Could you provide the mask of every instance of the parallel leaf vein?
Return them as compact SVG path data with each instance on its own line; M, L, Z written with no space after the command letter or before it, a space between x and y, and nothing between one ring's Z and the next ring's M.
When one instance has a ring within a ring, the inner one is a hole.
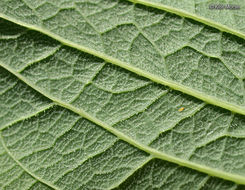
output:
M32 88L37 91L44 96L48 98L60 106L72 111L94 123L108 131L116 136L120 139L147 153L148 153L154 157L157 158L171 162L202 172L206 173L212 176L216 176L227 180L233 181L240 184L245 184L245 176L242 176L235 174L230 173L213 168L212 168L196 163L169 155L163 152L161 152L155 149L140 143L114 128L93 116L81 109L79 109L54 97L28 80L20 74L13 70L7 66L0 62L0 65L18 78ZM17 163L21 164L15 159ZM8 150L9 154L12 154L9 152Z
M133 66L133 65L127 63L119 60L113 57L107 55L101 52L95 50L75 43L49 31L41 27L28 24L0 13L0 17L7 20L28 28L34 30L38 31L51 37L55 39L65 45L79 50L93 55L98 57L101 58L107 62L111 63L118 66L135 73L139 75L149 79L157 83L168 86L173 89L177 90L195 97L204 101L211 104L227 109L231 111L245 115L245 107L222 100L216 97L205 94L199 91L183 85L174 81L167 79L161 77Z

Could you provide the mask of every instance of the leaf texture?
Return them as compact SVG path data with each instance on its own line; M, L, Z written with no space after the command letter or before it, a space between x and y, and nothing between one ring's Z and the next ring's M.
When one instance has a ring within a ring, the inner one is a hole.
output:
M245 37L245 27L244 16L245 18L244 8L245 4L243 2L236 0L219 1L207 0L202 1L194 0L191 1L187 0L177 1L179 0L130 0L131 2L142 4L171 12L181 16L187 17L214 27L222 31L234 34L244 39Z
M227 34L197 23L187 19L158 10L143 6L130 3L126 1L105 1L81 2L71 1L67 3L60 1L56 3L43 2L38 4L32 1L23 2L21 1L2 1L0 10L2 17L33 29L38 30L68 45L97 56L152 80L196 97L205 101L241 114L245 114L244 101L244 92L240 90L244 84L244 45L244 40L236 38ZM235 61L230 61L231 57L235 57ZM8 7L15 3L15 7ZM172 59L172 57L179 58L179 60ZM25 14L21 13L25 10ZM116 17L109 16L116 15ZM182 73L178 72L180 69Z
M154 8L125 1L42 1L9 1L5 0L0 2L0 82L0 127L1 133L0 156L0 188L5 189L45 189L199 189L244 189L245 179L245 149L244 64L245 47L244 40L232 34L226 33L201 23Z

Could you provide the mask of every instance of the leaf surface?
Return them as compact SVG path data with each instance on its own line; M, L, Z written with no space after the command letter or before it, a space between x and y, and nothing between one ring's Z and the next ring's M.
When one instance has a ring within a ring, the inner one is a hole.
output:
M135 3L143 4L147 6L153 7L177 14L177 15L187 17L203 23L216 28L223 31L234 34L244 39L245 37L245 24L244 19L245 15L244 10L245 5L244 2L236 0L219 1L207 0L204 1L192 0L193 1L185 0L180 1L176 0L129 0Z
M245 49L243 45L245 41L235 37L184 18L163 11L140 5L136 5L126 1L71 1L65 2L59 1L51 3L46 1L38 3L31 1L1 1L0 12L2 17L32 29L40 31L58 40L67 45L97 56L107 61L136 73L157 82L196 97L207 102L230 110L241 114L245 114L244 100L244 90L241 91L244 85L244 55Z
M17 185L23 189L152 189L244 189L239 184L245 184L245 157L244 74L244 55L245 51L244 40L234 35L223 32L200 23L153 8L124 1L61 1L33 3L32 1L0 1L0 15L4 18L0 20L0 122L1 135L0 156L0 188L11 189Z

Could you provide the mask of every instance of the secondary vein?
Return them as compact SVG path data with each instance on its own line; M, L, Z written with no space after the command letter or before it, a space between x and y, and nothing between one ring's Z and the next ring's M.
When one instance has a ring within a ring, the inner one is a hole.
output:
M240 184L245 184L245 176L230 173L202 165L186 160L173 156L167 154L159 151L146 145L140 143L116 129L93 116L81 109L79 109L72 105L68 103L62 101L54 97L39 87L34 84L30 81L17 72L12 69L1 62L0 61L0 66L1 66L17 77L19 79L32 88L37 91L44 96L48 98L54 102L58 105L74 112L83 117L87 119L111 133L118 137L120 139L147 153L148 153L153 156L151 157L158 158L164 160L184 166L207 174L228 180L233 181Z
M55 190L60 190L59 188L42 179L37 176L33 173L28 170L24 165L21 165L23 164L19 162L9 150L6 146L6 145L1 134L1 130L0 133L0 141L3 147L6 152L20 167L31 176L38 181L44 184L45 184L50 187L54 189Z
M166 5L159 3L151 2L148 0L128 0L128 1L136 4L140 4L158 9L163 10L168 12L173 13L182 17L190 18L197 21L222 31L235 35L241 38L245 39L245 33L242 32L237 30L232 29L227 26L214 21L198 15L193 13L188 12L180 9L175 8L171 6Z
M245 107L234 104L231 103L209 95L193 89L171 80L158 76L127 63L98 51L95 50L75 43L47 30L39 26L31 25L8 16L0 13L0 18L2 18L28 28L42 33L49 36L54 39L65 45L79 50L98 57L108 62L113 64L144 77L149 79L155 82L163 85L168 86L173 89L179 91L197 98L207 103L215 105L226 109L239 114L245 115Z

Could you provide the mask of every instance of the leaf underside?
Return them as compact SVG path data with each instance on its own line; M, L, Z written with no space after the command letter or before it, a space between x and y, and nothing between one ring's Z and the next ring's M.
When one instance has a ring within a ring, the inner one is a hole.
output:
M206 4L196 3L196 12L190 9L191 5L181 8L172 6L171 1L157 0L133 1L143 4L136 4L126 1L99 0L95 1L44 1L2 0L0 4L0 160L0 189L131 189L245 189L245 175L245 92L244 88L245 68L245 36L241 10L229 12L240 24L232 25L217 15L210 20L210 10L201 14L200 10L207 10ZM182 9L197 17L196 21L182 16ZM220 25L205 24L198 20L198 15ZM224 32L220 29L221 25L229 29Z

